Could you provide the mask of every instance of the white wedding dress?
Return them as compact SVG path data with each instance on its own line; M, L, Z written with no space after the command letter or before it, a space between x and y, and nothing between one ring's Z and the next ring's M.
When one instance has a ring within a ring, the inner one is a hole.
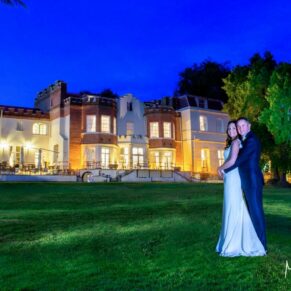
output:
M228 257L241 256L264 256L266 253L264 248L256 233L245 202L241 188L241 182L238 168L236 168L224 175L224 198L223 207L222 226L218 242L215 250L222 256ZM224 155L225 160L227 160L231 149L230 147L225 150Z

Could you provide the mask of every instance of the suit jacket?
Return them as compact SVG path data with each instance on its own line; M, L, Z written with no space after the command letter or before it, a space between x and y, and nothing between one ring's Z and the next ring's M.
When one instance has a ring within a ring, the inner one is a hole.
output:
M242 147L239 152L237 159L234 165L224 170L225 173L227 173L237 167L238 167L241 179L243 189L248 189L246 188L253 187L262 186L264 183L263 176L259 164L260 157L261 151L261 146L259 141L255 135L251 130L246 136L244 141L242 143Z

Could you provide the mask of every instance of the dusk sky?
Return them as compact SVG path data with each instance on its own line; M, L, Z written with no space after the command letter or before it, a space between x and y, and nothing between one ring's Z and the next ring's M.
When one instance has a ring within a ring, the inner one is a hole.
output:
M27 8L6 6L0 3L0 73L0 104L32 107L36 94L57 80L64 80L68 85L68 91L74 93L86 90L97 93L108 87L119 95L131 93L142 100L154 99L173 94L179 79L179 72L195 63L200 63L206 59L221 62L229 62L230 67L240 64L246 64L251 56L256 52L263 53L267 50L271 51L277 61L291 61L291 0L265 1L234 0L230 1L163 0L109 1L71 1L65 0L55 1L51 0L45 1L26 0Z

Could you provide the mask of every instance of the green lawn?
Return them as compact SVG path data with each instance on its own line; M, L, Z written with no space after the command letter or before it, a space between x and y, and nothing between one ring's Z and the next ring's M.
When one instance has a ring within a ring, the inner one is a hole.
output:
M89 289L132 290L197 290L223 290L227 289L240 290L251 289L286 290L291 288L291 271L284 277L286 260L291 268L291 194L289 189L266 187L264 194L264 203L267 225L268 248L269 252L266 257L248 258L243 257L233 258L221 258L214 252L220 229L222 208L223 184L161 184L155 183L139 184L23 183L0 183L0 290L32 290L36 289L55 290Z

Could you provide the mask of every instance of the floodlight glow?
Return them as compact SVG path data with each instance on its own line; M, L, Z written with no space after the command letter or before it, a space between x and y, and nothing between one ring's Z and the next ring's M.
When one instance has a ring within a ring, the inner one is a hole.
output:
M32 147L32 143L28 142L26 144L25 142L25 147L24 145L25 149L30 150L28 149L32 149L33 145Z
M1 149L5 149L8 148L9 145L8 144L6 141L1 141L0 143L0 147Z

